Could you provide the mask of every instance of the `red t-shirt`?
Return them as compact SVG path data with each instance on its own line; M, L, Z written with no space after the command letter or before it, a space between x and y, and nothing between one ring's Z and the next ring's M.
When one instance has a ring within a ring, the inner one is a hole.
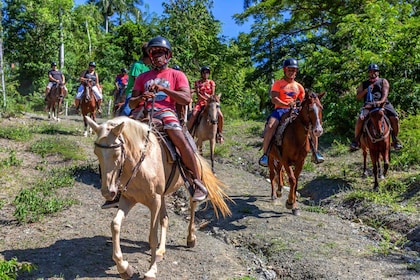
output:
M207 101L208 98L212 95L213 95L213 90L215 87L215 83L213 80L209 80L203 81L204 80L199 80L194 83L194 88L197 90L198 94L198 101L203 101L201 100Z
M150 84L156 83L172 90L178 90L183 87L188 89L186 91L190 92L189 82L185 74L181 71L176 70L171 68L166 68L166 69L159 71L153 69L144 73L140 74L136 79L134 84L133 91L139 91L142 93L146 91ZM163 92L157 92L155 96L155 103L154 105L155 109L163 109L167 108L171 109L175 111L175 106L176 102L169 96ZM151 102L147 102L146 108L150 109L152 105Z
M290 83L283 79L279 80L276 80L273 85L270 91L274 91L279 92L279 99L287 104L299 98L301 102L305 96L305 92L303 86L297 82L295 81L290 82ZM281 106L276 104L275 107L276 109L283 108L289 108L289 106L283 105Z

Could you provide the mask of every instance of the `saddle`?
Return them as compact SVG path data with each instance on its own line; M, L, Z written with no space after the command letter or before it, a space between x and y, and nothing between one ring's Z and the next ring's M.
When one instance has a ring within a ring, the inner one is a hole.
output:
M282 145L282 141L284 136L284 132L288 125L289 125L297 118L298 114L295 110L289 110L289 112L285 114L283 114L280 120L280 123L276 129L276 131L274 135L274 139L277 146L281 146Z

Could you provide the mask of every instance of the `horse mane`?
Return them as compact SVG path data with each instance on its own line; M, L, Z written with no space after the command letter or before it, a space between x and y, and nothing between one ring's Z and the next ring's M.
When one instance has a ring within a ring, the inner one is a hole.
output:
M124 127L121 133L124 139L124 142L126 146L128 151L130 151L133 155L133 157L138 158L144 149L144 146L140 149L137 147L140 145L145 144L147 137L150 137L151 141L155 141L151 139L153 133L148 134L149 127L145 124L138 121L125 116L119 116L112 119L107 122L110 129L124 122Z

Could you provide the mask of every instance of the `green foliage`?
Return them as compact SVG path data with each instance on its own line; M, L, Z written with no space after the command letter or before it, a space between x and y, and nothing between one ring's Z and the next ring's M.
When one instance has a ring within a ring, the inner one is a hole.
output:
M395 154L396 156L392 158L392 164L393 168L398 169L406 170L411 167L420 165L420 151L418 148L420 145L420 116L411 116L401 120L401 124L399 137L404 145L404 149Z
M86 155L80 150L82 149L76 142L72 141L65 137L56 137L52 138L51 137L47 138L44 138L37 142L33 143L29 149L32 152L39 154L43 157L47 155L58 154L62 156L66 160L82 160L86 159Z
M16 258L12 258L12 259L8 261L6 260L0 260L0 279L5 280L16 280L20 273L21 274L25 272L30 272L35 269L36 269L36 266L29 263L19 263Z
M16 156L16 152L15 150L11 150L9 153L9 157L5 159L3 159L0 163L0 168L5 168L13 166L21 166L23 160L17 158Z
M0 137L2 138L19 141L27 141L31 139L33 137L31 129L26 126L4 126L0 127Z
M56 196L56 190L65 187L70 187L74 185L73 171L70 169L66 169L62 169L52 170L51 174L45 178L43 178L35 184L33 188L21 190L14 199L13 203L16 208L14 214L15 218L21 223L32 223L41 220L45 215L55 213L69 207L75 203L74 200L66 198L60 198Z

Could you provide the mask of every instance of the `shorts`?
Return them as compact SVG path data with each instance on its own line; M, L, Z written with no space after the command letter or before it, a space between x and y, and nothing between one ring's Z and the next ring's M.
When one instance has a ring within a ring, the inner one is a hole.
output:
M173 110L169 109L161 109L163 110L156 111L154 112L153 117L162 121L164 125L164 129L175 130L182 130L182 126L181 126L176 114Z
M97 100L102 100L102 95L98 87L95 85L96 86L92 86L92 90ZM84 91L84 86L82 85L80 85L78 89L77 93L75 97L75 99L81 99L82 96Z
M276 118L279 122L283 114L289 112L290 109L288 108L277 108L279 109L275 109L270 115L267 120L271 118Z

